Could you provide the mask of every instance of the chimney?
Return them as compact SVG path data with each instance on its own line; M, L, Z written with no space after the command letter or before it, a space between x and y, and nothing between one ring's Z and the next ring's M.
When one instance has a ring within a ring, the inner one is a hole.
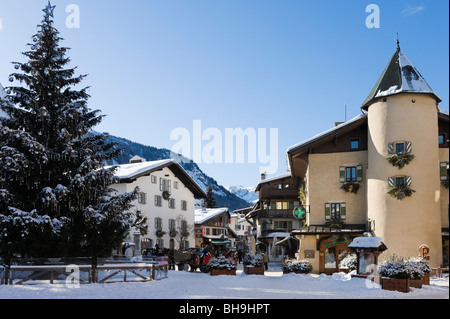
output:
M261 180L265 180L266 178L266 172L262 172L264 173L261 173Z
M137 155L136 155L132 157L129 161L130 164L137 163L146 162L146 159Z

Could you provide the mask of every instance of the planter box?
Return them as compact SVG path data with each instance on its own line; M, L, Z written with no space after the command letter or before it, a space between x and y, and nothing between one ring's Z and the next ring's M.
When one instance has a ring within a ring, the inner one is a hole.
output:
M421 280L410 280L409 282L409 286L415 288L422 288L423 283L423 279L419 279Z
M382 280L382 289L394 291L397 291L405 293L409 292L409 284L410 280L408 279L396 279L383 277Z
M425 273L422 280L422 284L425 285L430 285L430 273L426 273L426 275Z
M236 269L230 269L232 270L224 269L211 269L211 276L224 275L236 275Z
M244 266L244 272L249 275L253 274L260 275L264 275L264 268L263 266L259 267L248 266Z

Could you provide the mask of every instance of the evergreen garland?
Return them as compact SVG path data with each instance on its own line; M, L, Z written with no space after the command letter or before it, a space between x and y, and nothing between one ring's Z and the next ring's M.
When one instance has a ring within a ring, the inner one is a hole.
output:
M399 153L388 157L386 159L389 163L395 167L397 167L400 169L407 165L413 160L415 156L410 154L407 154Z

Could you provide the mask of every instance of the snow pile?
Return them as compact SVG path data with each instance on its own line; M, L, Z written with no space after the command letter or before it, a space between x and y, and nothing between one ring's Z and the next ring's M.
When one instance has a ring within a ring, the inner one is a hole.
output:
M121 282L98 284L81 284L77 289L61 284L52 284L45 283L37 284L0 286L0 299L135 299L281 299L343 299L405 299L449 299L449 278L431 278L429 287L424 285L421 289L413 289L407 294L394 291L382 290L379 285L367 285L366 279L353 278L349 275L341 273L336 273L331 276L310 274L298 275L283 275L280 264L274 263L269 263L269 267L264 276L247 276L242 269L242 264L238 265L236 276L212 276L198 272L190 272L169 270L167 279L144 282Z
M310 262L306 260L291 260L287 259L283 265L283 271L297 272L304 273L310 273L312 270L312 266Z
M207 265L213 269L225 269L229 270L236 269L236 265L235 261L231 259L227 259L223 256L221 256L217 258L211 258Z

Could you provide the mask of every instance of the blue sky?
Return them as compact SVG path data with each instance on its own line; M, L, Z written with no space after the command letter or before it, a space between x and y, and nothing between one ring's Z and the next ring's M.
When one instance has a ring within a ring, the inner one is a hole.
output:
M448 111L449 64L449 1L370 1L230 0L224 1L202 0L149 0L121 1L53 0L56 26L65 40L62 44L72 48L69 54L79 73L90 75L82 84L91 86L89 108L101 110L106 117L96 129L148 145L170 149L176 142L169 139L174 128L182 127L192 132L193 120L201 120L202 128L216 128L224 134L226 128L278 129L278 174L286 173L286 148L332 127L335 121L344 121L344 106L347 99L347 120L360 114L360 106L395 51L397 31L402 49L443 101L439 106ZM8 75L14 71L11 61L25 61L22 54L41 20L47 0L0 0L0 83L8 85ZM258 182L261 163L249 164L199 163L200 167L221 184L253 186ZM74 3L80 8L80 28L67 28L65 22L68 14L65 7ZM366 28L367 6L372 3L378 5L380 12L380 28Z

